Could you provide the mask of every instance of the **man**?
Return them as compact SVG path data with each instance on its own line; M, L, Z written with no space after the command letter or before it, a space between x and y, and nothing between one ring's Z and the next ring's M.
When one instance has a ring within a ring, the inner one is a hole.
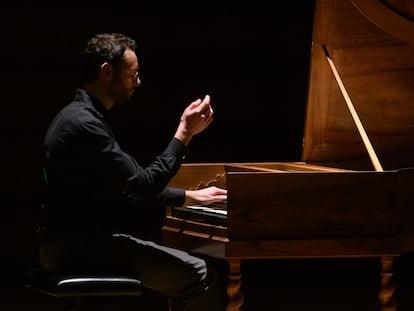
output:
M77 89L74 100L59 112L50 125L45 137L45 160L44 173L47 195L44 207L44 223L41 229L41 243L39 257L43 268L52 271L87 271L112 269L116 271L133 275L140 279L146 287L161 293L180 303L172 304L173 310L200 311L205 310L224 311L223 294L219 289L215 273L206 262L185 252L161 246L153 242L140 239L123 230L123 224L132 211L144 207L160 208L168 204L206 204L227 200L227 190L214 187L197 190L189 190L167 187L168 183L180 167L188 145L193 136L207 128L213 119L213 112L208 95L191 103L183 112L177 130L165 151L146 167L142 167L129 155L122 151L105 119L106 114L114 105L128 101L141 82L138 73L139 66L136 52L136 44L132 39L121 34L98 34L88 41L83 53L84 82L82 88Z

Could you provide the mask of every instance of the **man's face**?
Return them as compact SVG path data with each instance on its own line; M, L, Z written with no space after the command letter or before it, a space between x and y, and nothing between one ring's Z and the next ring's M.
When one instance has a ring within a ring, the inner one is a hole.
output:
M136 54L130 50L126 50L124 53L124 60L114 72L112 81L109 87L109 93L115 103L121 103L128 102L135 90L141 83L138 74L138 60Z

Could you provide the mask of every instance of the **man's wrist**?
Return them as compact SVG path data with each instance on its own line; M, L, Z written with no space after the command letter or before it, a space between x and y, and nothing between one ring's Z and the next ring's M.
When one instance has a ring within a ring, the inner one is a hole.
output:
M183 128L183 127L180 123L180 125L177 130L174 136L176 139L180 140L183 144L188 145L192 137L192 136L187 129Z

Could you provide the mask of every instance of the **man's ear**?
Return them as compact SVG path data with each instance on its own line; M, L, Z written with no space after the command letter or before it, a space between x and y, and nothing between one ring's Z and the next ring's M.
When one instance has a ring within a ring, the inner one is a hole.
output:
M102 64L101 67L100 73L101 73L103 77L107 78L111 76L113 71L113 69L111 65L108 63L106 62Z

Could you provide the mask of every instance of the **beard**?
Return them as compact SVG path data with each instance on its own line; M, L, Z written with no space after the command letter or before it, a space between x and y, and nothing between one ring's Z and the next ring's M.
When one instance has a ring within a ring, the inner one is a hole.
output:
M123 104L129 102L132 96L132 93L127 93L129 94L123 93L125 94L120 94L115 98L114 102L117 104Z
M124 87L118 84L119 85L112 85L114 86L110 88L110 94L115 104L123 104L129 102L134 92L134 89Z

